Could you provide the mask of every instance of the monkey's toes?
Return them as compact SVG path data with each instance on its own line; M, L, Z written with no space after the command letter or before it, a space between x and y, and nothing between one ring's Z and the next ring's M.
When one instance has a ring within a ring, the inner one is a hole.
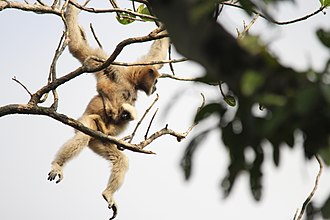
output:
M118 211L116 204L113 204L111 207L110 205L108 206L110 210L111 208L113 212L113 216L108 220L112 220L116 218Z

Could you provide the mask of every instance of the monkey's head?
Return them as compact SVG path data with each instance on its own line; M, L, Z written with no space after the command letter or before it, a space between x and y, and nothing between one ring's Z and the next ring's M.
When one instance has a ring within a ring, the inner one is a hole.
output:
M152 66L143 66L138 70L137 81L137 89L140 90L144 91L147 95L150 95L154 93L156 89L156 84L158 80L156 80L160 77L160 73Z

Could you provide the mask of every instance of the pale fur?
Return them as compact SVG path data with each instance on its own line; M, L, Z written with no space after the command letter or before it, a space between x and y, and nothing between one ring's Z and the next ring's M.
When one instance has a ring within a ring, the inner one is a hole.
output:
M148 96L154 92L157 79L160 75L157 70L163 66L161 65L136 66L126 67L110 65L109 67L96 73L98 95L93 98L88 105L83 115L79 120L84 125L94 130L98 130L108 135L116 136L125 129L129 121L136 118L136 114L134 105L137 98L137 91L142 89ZM48 179L53 180L58 177L57 183L63 179L63 173L62 169L66 162L78 154L87 145L95 152L111 162L112 166L111 174L106 188L102 194L104 198L108 203L108 206L114 210L114 218L117 213L117 208L113 199L113 195L123 183L125 174L128 168L128 159L114 144L104 143L89 136L79 131L77 131L74 137L67 141L58 152L52 164L52 169L49 175ZM74 6L69 3L65 15L69 40L68 46L71 53L75 57L84 65L91 68L96 67L109 57L103 50L98 48L94 49L88 43L84 32L77 22L79 10ZM169 38L164 38L154 41L148 53L139 60L146 62L161 60L165 59L169 45ZM129 113L130 118L122 118Z

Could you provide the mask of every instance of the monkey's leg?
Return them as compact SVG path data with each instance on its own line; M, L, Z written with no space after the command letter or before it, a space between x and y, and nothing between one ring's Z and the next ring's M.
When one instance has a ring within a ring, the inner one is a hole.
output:
M112 220L117 214L117 207L113 195L119 188L123 184L125 175L128 169L128 159L125 154L118 150L116 145L112 144L104 144L101 142L96 140L92 140L89 145L92 150L106 159L111 161L112 165L111 174L106 188L102 194L103 198L108 202L108 208L113 210L113 215Z
M118 150L116 145L112 144L108 144L107 146L112 149L111 150L111 151L107 158L112 162L112 166L111 173L106 189L104 190L102 194L104 198L108 203L109 204L109 208L111 208L114 202L113 199L113 195L120 187L123 184L125 175L128 169L128 159L125 154L124 154L119 150Z
M59 179L55 182L58 183L63 179L63 167L66 163L67 161L71 159L75 156L79 154L84 147L87 146L90 140L90 136L87 135L79 131L77 131L75 135L63 145L57 153L56 157L52 163L52 169L48 174L48 180L52 181L56 179L57 176L58 178ZM83 116L78 120L86 126L92 129L96 128L95 122L90 118L88 116Z

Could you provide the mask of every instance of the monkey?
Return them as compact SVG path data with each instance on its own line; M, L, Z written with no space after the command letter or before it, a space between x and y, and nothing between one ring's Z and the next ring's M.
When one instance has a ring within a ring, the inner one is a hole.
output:
M120 106L124 101L133 105L137 98L137 91L139 90L144 92L148 95L155 93L157 80L160 75L161 74L157 71L164 65L160 64L155 65L139 66L119 66L111 65L105 69L100 71L95 74L97 80L97 84L96 88L99 94L105 97L107 110L111 112L115 105ZM108 57L104 50L97 48L93 48L88 44L85 33L82 27L79 26L78 21L78 16L79 10L73 5L69 3L65 15L69 39L69 44L68 42L69 49L73 56L77 58L81 63L90 67L95 67L100 64L99 60L106 60ZM144 62L162 60L166 59L167 51L169 44L169 38L165 37L154 41L148 53L139 59L139 61ZM118 99L114 98L118 93L119 90L126 94L121 103L117 104L113 103Z
M104 198L108 203L109 208L113 210L113 214L112 219L116 217L117 213L117 207L115 202L113 199L113 195L119 188L122 184L128 168L128 158L119 150L115 144L108 143L104 143L77 130L74 137L67 141L58 152L52 163L52 169L48 175L48 180L53 181L58 177L57 183L63 180L63 167L68 161L79 154L84 147L88 145L91 150L108 160L110 160L113 166L107 187L102 194ZM102 97L100 95L96 95L89 103L84 113L79 120L82 124L91 129L100 131L108 135L116 136L124 130L129 121L136 119L136 112L135 107L127 103L124 103L117 118L109 118L104 109L104 105Z
M95 73L97 83L96 87L98 94L91 100L79 121L89 128L100 131L108 135L117 135L124 130L129 121L134 120L136 116L134 105L137 99L137 94L139 90L144 92L148 95L155 93L157 80L160 75L158 71L163 65L158 63L157 65L137 66L132 66L128 67L111 65L103 70L99 71ZM83 147L87 145L96 153L108 160L112 161L112 169L108 184L102 194L103 198L107 201L109 209L113 209L113 219L117 214L117 206L112 196L122 184L128 167L128 159L114 144L104 143L88 136L79 131L77 131L74 137L65 143L58 153L55 159L52 163L52 169L48 177L50 181L54 180L58 177L57 183L63 179L63 175L62 168L67 161L80 152ZM69 3L66 10L65 15L69 40L68 44L69 50L73 56L79 60L82 64L92 68L97 66L102 60L106 60L108 56L101 48L93 48L88 44L84 30L79 26L77 18L79 11L75 6ZM154 41L146 55L140 58L141 62L155 61L165 59L169 45L169 38L163 38Z

